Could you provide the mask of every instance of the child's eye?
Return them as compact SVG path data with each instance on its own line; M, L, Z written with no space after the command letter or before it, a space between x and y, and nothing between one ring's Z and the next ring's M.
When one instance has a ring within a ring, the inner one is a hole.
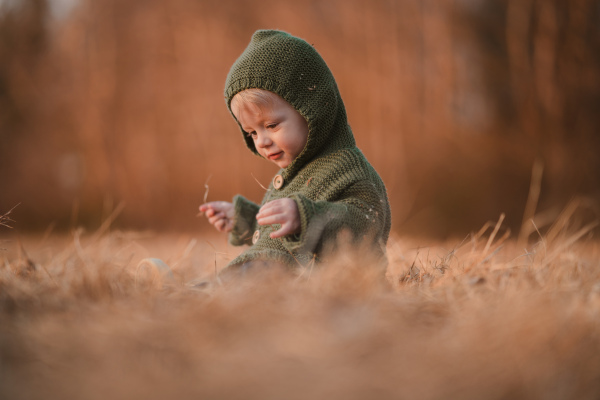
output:
M256 138L257 135L255 131L251 131L253 132L247 132L246 136L249 137L254 138L252 139Z
M278 123L272 123L270 124L269 124L265 127L268 129L275 129L273 128L277 127Z

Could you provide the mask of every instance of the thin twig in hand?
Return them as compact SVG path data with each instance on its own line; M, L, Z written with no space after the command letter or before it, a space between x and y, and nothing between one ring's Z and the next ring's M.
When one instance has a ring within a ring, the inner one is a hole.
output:
M203 203L204 204L208 203L207 202L208 195L209 191L209 187L208 183L212 176L212 175L213 174L209 175L204 185L205 189L206 189L204 194ZM199 217L203 215L204 214L201 210L196 216L197 217Z
M213 174L209 175L204 185L205 189L206 189L203 200L205 204L207 201L209 190L208 182L209 182L212 176L212 175Z

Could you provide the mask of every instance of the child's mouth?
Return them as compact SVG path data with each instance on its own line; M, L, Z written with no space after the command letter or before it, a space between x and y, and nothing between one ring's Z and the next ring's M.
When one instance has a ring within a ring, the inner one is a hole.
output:
M268 155L268 159L271 160L276 160L282 157L283 155L283 151L279 151L281 152L275 153Z

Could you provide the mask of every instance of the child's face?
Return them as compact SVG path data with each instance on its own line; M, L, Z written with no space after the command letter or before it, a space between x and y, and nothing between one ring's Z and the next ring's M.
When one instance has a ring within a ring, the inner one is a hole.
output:
M252 137L256 148L260 155L276 164L281 168L286 168L302 151L307 143L308 131L308 125L304 117L282 98L269 92L271 100L267 104L261 105L236 101L237 94L232 100L231 105L232 111L244 130Z

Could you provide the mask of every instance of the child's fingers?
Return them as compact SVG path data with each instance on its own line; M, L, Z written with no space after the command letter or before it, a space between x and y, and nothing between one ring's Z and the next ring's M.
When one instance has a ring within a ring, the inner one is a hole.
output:
M224 218L224 219L219 220L215 225L216 229L221 232L229 232L231 231L233 227L233 223L229 220Z
M217 221L214 225L218 231L222 232L223 231L224 231L226 225L226 221L224 219L220 219L222 220Z
M300 229L300 221L297 219L292 217L287 214L277 214L266 217L257 218L258 225L266 225L281 224L281 228L271 233L270 236L272 238L276 238L285 236L291 234L297 233Z
M218 211L214 208L210 206L212 205L208 204L204 204L199 207L200 213L204 213L204 215L208 218L212 217Z
M205 213L206 213L211 210L214 210L215 208L213 205L214 202L210 203L206 203L199 206L199 211Z
M225 219L225 215L221 212L218 213L213 215L208 218L209 222L214 225L220 220L224 220Z
M298 232L300 229L300 220L296 203L291 199L279 199L266 203L259 211L256 217L258 225L267 225L280 224L281 228L271 233L269 237L274 238L281 237Z
M287 235L286 230L283 226L278 230L270 233L270 237L274 239L277 238Z
M228 232L232 230L233 226L232 220L233 216L233 204L223 201L216 201L203 204L199 206L199 210L207 217L209 223L213 225L219 232Z
M287 220L286 215L284 214L274 214L270 215L257 217L257 221L259 225L284 224Z
M284 203L275 200L267 203L261 207L257 215L257 218L271 216L271 215L280 214L286 213L287 208L286 208Z
M280 208L275 204L274 206L271 201L270 203L265 204L264 206L260 208L258 213L257 214L257 218L266 216L271 215L275 213L280 212Z
M199 210L202 212L206 212L211 209L217 211L224 211L229 208L231 207L231 203L230 203L223 201L213 201L215 202L211 202L200 205Z
M270 237L273 238L277 238L289 235L295 233L298 227L291 223L286 223L281 226L281 228L273 232L271 232Z

